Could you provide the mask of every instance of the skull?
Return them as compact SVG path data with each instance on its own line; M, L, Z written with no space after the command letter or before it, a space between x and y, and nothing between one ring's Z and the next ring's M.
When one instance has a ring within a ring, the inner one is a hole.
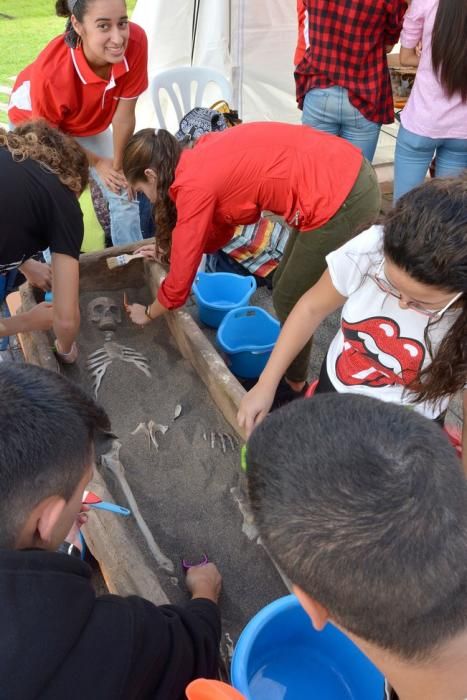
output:
M96 298L88 304L87 312L89 321L97 325L99 330L104 331L115 331L118 325L122 323L122 314L121 309L111 298L105 297Z

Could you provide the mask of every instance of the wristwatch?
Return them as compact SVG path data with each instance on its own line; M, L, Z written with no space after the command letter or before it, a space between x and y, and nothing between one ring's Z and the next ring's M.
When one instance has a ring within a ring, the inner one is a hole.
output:
M151 304L148 304L145 308L145 315L152 321L154 320L150 314L150 312Z
M80 558L81 558L81 552L78 547L77 547L71 543L64 541L58 548L56 551L62 553Z

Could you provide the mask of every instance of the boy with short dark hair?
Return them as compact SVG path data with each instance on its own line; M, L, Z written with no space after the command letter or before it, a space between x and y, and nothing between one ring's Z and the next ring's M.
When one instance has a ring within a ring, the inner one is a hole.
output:
M193 599L184 607L155 605L139 597L96 596L91 584L89 566L78 558L55 552L80 515L83 491L94 469L94 443L99 431L109 431L109 421L104 411L78 387L59 375L33 365L0 364L0 620L0 697L10 700L95 698L101 700L129 699L182 700L187 682L199 676L215 677L220 635L220 619L217 604L222 579L213 564L188 570L187 581Z
M265 545L294 585L294 591L318 630L330 620L343 630L380 669L395 690L388 690L388 697L403 700L464 700L467 696L467 484L457 456L440 427L406 408L355 395L329 394L289 405L267 417L252 434L247 447L249 492L256 523Z

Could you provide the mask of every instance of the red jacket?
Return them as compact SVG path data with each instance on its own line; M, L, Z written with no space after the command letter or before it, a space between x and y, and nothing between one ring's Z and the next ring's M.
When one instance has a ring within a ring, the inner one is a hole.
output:
M208 134L200 138L193 149L183 151L169 193L177 207L177 224L173 231L170 271L159 290L158 299L165 308L176 308L184 304L188 296L203 253L215 252L231 239L237 225L254 223L259 219L262 211L270 211L282 217L301 232L316 229L328 222L341 206L355 184L363 159L361 151L341 138L317 131L309 127L269 122L244 124L222 132Z

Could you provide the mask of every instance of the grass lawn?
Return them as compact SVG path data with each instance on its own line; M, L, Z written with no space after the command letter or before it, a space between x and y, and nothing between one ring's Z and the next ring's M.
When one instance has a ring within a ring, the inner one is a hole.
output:
M18 74L22 68L31 63L44 46L54 37L62 32L67 19L55 16L55 0L0 0L0 86L12 86L12 78ZM80 199L85 223L85 237L83 247L86 251L96 250L102 248L104 239L103 232L96 219L88 191ZM129 13L133 10L137 0L126 0ZM0 109L0 123L7 123L7 113ZM0 102L7 103L8 97L0 92ZM8 19L5 15L13 18Z

